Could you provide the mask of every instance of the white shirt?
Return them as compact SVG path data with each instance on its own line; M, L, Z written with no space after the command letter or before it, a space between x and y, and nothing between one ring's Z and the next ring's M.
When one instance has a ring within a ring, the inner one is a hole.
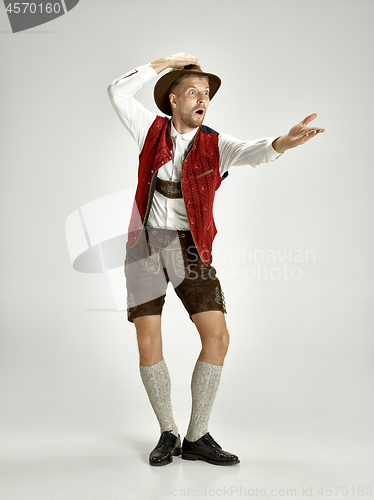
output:
M109 97L119 118L136 141L141 152L148 132L157 115L148 110L144 106L134 99L133 95L147 82L154 78L158 74L149 64L134 69L113 81L108 88ZM221 175L232 166L249 165L253 167L275 160L281 155L273 149L272 143L278 136L250 141L241 141L227 134L220 133L218 137L219 159L219 171ZM148 220L148 224L154 227L182 230L189 230L189 224L183 198L170 199L155 190ZM171 121L171 136L173 144L173 153L171 161L162 166L158 171L158 177L165 180L181 181L182 163L188 151L190 144L199 128L185 134L178 134Z

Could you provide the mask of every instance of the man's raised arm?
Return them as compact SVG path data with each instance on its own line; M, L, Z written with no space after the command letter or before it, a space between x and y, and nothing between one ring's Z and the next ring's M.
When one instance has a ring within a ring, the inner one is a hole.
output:
M140 150L142 149L147 132L157 115L148 110L133 97L140 88L146 83L154 78L159 73L168 68L182 68L187 65L192 64L200 65L196 57L183 52L167 56L145 65L136 67L113 81L108 87L108 92L110 100L117 114L121 121L129 131L136 141Z

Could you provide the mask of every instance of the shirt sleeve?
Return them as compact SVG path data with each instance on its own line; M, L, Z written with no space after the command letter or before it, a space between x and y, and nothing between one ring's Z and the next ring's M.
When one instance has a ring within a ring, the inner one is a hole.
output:
M220 165L219 167L221 176L231 166L249 165L255 167L273 161L282 155L273 149L272 143L278 136L268 138L264 138L251 141L243 141L235 138L227 134L219 134L219 138L218 143L220 155Z
M149 64L138 67L113 81L108 87L109 98L120 120L125 126L137 143L140 151L142 150L148 130L157 116L156 114L148 110L132 96L147 82L153 79L157 74L155 70Z

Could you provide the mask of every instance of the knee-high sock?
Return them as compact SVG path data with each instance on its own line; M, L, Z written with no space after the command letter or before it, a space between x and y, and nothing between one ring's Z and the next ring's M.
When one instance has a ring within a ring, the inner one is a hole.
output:
M140 365L140 374L151 404L160 425L160 432L171 431L174 435L178 436L178 429L173 418L171 400L171 381L167 366L163 358L160 362L150 366L144 366Z
M208 432L208 424L210 415L218 388L221 376L222 366L212 364L197 360L193 373L191 382L192 408L190 421L186 436L186 440L194 442Z

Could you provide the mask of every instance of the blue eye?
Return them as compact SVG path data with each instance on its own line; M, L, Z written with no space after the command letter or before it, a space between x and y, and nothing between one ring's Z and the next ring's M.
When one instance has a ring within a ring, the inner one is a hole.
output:
M196 92L194 90L190 90L190 93L194 94Z

